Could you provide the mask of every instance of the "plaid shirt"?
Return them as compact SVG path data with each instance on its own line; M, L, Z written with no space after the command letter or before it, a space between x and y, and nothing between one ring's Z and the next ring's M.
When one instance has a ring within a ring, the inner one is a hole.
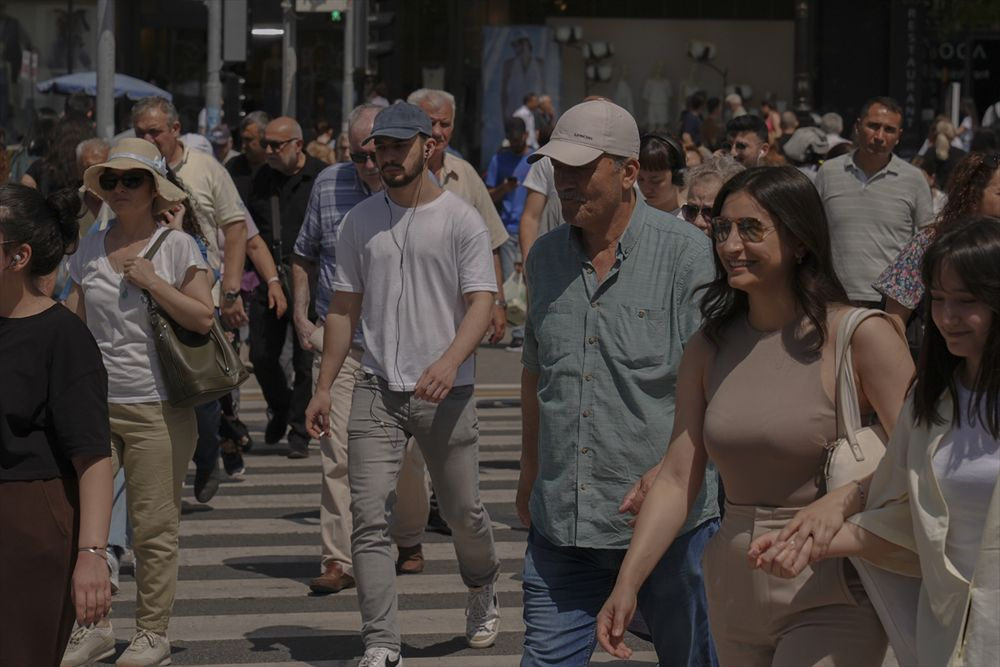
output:
M347 213L357 204L371 195L371 190L364 184L353 163L340 163L328 167L321 172L315 181L308 204L305 218L294 246L294 253L318 265L319 270L315 298L315 310L320 320L325 318L334 289L333 285L336 267L336 246L340 225Z

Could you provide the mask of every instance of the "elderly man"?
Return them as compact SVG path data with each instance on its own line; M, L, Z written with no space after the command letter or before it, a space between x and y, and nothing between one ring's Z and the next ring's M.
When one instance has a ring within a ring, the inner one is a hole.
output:
M365 651L359 667L391 667L402 662L395 575L387 537L389 513L407 439L414 436L426 460L446 518L451 525L460 574L468 590L465 638L472 649L492 646L499 632L499 609L494 585L499 569L489 515L480 499L478 477L478 428L473 390L475 350L488 327L496 286L486 226L472 207L437 184L426 169L433 147L430 119L415 105L399 103L381 110L364 145L372 145L387 189L357 205L347 216L339 231L334 291L324 329L324 351L316 391L306 413L311 434L318 437L327 430L331 403L330 390L347 357L358 321L363 325L365 350L355 386L349 421L349 470L354 528L352 548Z
M496 343L502 339L506 328L506 314L502 283L503 279L500 255L500 249L509 237L486 187L476 169L465 160L447 151L453 134L456 110L454 97L446 91L431 89L419 89L408 96L407 102L421 108L432 121L434 144L427 166L443 188L457 195L475 208L483 218L490 232L490 243L494 258L494 264L498 285L498 291L492 315L492 332L489 342Z
M385 107L367 102L354 109L348 117L350 162L336 164L323 170L314 183L305 219L295 244L292 265L294 308L293 320L300 344L306 350L322 353L323 325L329 308L337 262L337 236L344 217L358 204L384 187L372 150L361 145L371 133L374 117ZM310 581L311 591L320 594L336 593L355 586L351 554L352 519L350 509L351 494L348 482L347 425L355 382L355 372L360 370L364 344L362 333L357 329L347 357L330 390L329 432L320 437L320 452L323 474L320 512L321 574ZM414 465L411 438L398 484L391 535L398 546L397 573L416 574L424 568L421 539L428 513L428 501L423 481L423 464ZM313 379L318 381L321 355L314 354ZM315 323L309 316L310 294L315 294Z
M647 205L634 191L638 171L639 135L635 120L622 108L605 100L578 103L559 119L549 143L529 158L550 157L566 223L536 241L527 259L526 275L546 278L527 281L529 306L522 362L522 455L516 505L521 522L530 527L523 574L525 635L522 667L587 664L595 647L595 617L613 587L632 534L629 519L618 507L634 483L662 458L674 418L674 387L684 344L700 325L695 289L715 278L710 241L698 229ZM708 629L707 606L700 563L706 542L718 530L717 477L711 469L683 529L683 537L666 553L639 593L639 605L662 665L714 665L716 660Z
M815 185L822 199L829 222L834 267L851 300L860 305L881 307L881 296L871 284L895 258L919 228L934 221L930 188L921 170L894 155L893 150L900 139L902 108L892 98L880 97L868 101L863 107L856 124L857 148L849 153L825 162L816 175Z
M247 202L263 241L269 249L280 274L290 275L292 251L305 217L313 183L327 165L303 152L303 135L300 125L290 117L278 117L267 124L261 144L266 152L266 160L253 177ZM304 349L292 331L292 365L294 373L293 386L289 387L280 356L291 327L291 313L278 314L270 308L268 291L270 283L281 284L281 278L273 275L266 284L263 279L250 298L250 353L255 373L270 411L269 420L265 430L265 443L274 444L288 434L288 458L305 458L308 454L309 437L304 423L304 411L311 393L312 353Z

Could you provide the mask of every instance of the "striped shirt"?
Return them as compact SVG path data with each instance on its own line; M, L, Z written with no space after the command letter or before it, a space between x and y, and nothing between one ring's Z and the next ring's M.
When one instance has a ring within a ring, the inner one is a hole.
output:
M853 152L825 162L817 174L815 185L821 197L829 222L834 265L850 299L854 301L878 301L882 297L871 285L901 251L920 228L933 222L933 209L930 189L921 171L894 155L885 167L869 177L855 164Z
M333 285L336 268L336 246L340 225L347 213L356 205L371 195L371 191L363 181L352 163L339 163L325 168L316 179L308 203L305 218L294 246L294 253L318 265L318 275L315 299L315 310L320 320L325 319L334 289Z

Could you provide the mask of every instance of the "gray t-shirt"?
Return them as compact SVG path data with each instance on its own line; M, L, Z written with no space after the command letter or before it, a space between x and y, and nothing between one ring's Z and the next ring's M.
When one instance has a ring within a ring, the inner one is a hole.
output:
M452 343L467 310L464 295L472 292L497 290L488 230L478 211L447 190L431 202L415 208L401 208L385 194L373 196L355 206L343 220L337 242L337 261L334 290L364 294L361 319L366 347L361 368L386 380L392 391L412 391L423 371L437 360ZM474 384L474 357L470 356L460 367L453 386Z
M561 211L561 204L554 183L554 172L550 158L546 156L541 158L532 165L524 181L523 186L528 189L546 195L546 204L539 220L538 237L540 237L563 223Z

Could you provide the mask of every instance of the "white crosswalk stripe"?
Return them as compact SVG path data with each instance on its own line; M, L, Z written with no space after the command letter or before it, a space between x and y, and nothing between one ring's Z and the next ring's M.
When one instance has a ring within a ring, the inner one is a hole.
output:
M254 449L246 455L246 480L223 483L217 496L206 506L196 502L189 484L184 489L179 585L169 632L175 665L282 667L309 665L325 667L354 667L362 652L356 590L350 589L332 596L311 596L307 581L319 571L319 528L320 462L315 444L306 460L287 460L283 443L272 447L263 444L264 402L250 380L241 400L241 417L254 434ZM406 667L510 667L518 665L523 631L520 576L526 532L520 527L514 508L520 429L520 410L502 399L515 397L517 388L498 385L483 392L479 411L481 439L481 495L490 512L502 569L497 585L502 615L500 636L495 646L485 650L467 649L464 638L466 590L459 575L450 538L426 532L424 540L425 573L397 578L404 658ZM133 629L136 586L129 573L125 573L111 614L120 653ZM595 664L654 665L656 659L648 644L633 641L636 652L631 662L614 661L599 651L594 658Z

